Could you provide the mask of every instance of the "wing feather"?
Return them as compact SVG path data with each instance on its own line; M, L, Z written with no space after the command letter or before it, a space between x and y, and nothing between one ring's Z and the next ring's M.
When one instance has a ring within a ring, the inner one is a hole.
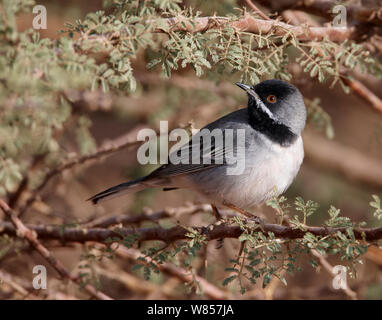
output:
M216 143L215 139L211 139L211 143L206 143L201 139L199 134L196 134L188 143L184 145L175 152L179 163L172 163L172 153L169 157L169 163L160 167L149 175L150 178L168 177L173 176L193 173L226 164L225 157L227 153L232 151L232 146L226 146L223 140ZM197 148L200 152L196 152Z

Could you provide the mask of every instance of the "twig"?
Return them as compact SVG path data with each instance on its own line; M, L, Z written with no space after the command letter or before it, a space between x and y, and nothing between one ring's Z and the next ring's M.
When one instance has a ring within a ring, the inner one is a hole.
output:
M46 299L63 300L77 300L78 298L66 294L61 292L52 290L47 288L43 290L36 290L32 287L31 282L21 278L15 276L3 270L0 270L0 279L5 283L6 283L23 296L23 298L26 298L32 294L35 296L42 296Z
M153 213L144 212L141 214L135 216L125 215L118 215L107 217L102 217L86 223L80 225L81 228L106 228L113 225L122 224L122 225L137 224L146 221L157 221L161 219L173 217L177 217L181 215L190 215L195 214L201 212L212 213L211 204L191 204L186 206L174 208L166 208ZM225 216L234 216L236 215L233 211L229 210L218 210Z
M221 28L223 26L228 23L231 26L241 31L265 35L272 32L276 35L283 36L288 33L293 33L295 37L302 41L322 40L326 37L330 40L336 42L342 42L352 37L355 30L353 27L346 28L326 27L317 27L295 26L276 20L269 20L257 19L249 15L245 15L243 18L236 20L230 20L224 17L201 17L193 19L192 22L184 18L178 17L170 18L166 19L171 31L184 31L192 33L197 32L204 32L209 29ZM155 32L163 32L163 29L155 29Z
M341 78L345 84L350 87L351 90L360 97L365 100L369 103L371 107L382 113L382 100L377 96L358 80L352 79L352 80L346 77Z
M17 189L14 193L9 196L9 198L8 202L10 207L15 208L17 205L22 195L26 190L28 186L29 181L30 173L35 170L38 165L42 162L46 155L47 154L42 154L44 155L38 155L33 158L27 173L23 178L20 183Z
M320 252L315 249L311 249L310 252L311 250L312 255L319 259L319 262L329 274L333 277L334 277L337 275L333 273L333 268L324 256L319 253ZM345 289L341 288L342 291L350 298L354 300L358 299L357 298L357 294L349 288L347 286ZM285 221L286 225L290 226L289 220L287 219L285 219ZM282 270L285 271L285 270L286 269Z
M269 7L273 10L279 11L279 12L287 9L302 10L309 13L328 18L332 18L333 16L332 9L335 4L334 0L307 0L297 1L293 0L281 1L279 0L275 1L263 0L258 1L263 5ZM347 17L348 21L352 21L353 22L358 21L367 24L374 24L382 27L382 12L380 7L368 7L368 5L363 6L351 4L345 4Z
M318 258L319 262L324 269L333 277L337 276L336 275L333 271L333 267L327 260L327 259L316 250L315 249L311 249L311 253L317 258ZM347 286L346 285L346 289L342 288L341 289L349 298L353 300L357 300L357 293L352 290Z
M69 272L61 262L55 258L51 252L39 242L36 233L24 225L22 221L18 218L16 214L4 201L0 199L0 207L5 214L10 220L18 237L26 239L31 245L34 249L40 253L42 257L46 259L53 268L64 278L68 279L76 284L81 285L81 279ZM97 290L90 284L85 284L84 287L92 296L98 299L105 300L110 300L111 298L103 293Z
M382 100L363 84L359 80L351 79L348 76L347 71L344 69L340 71L341 79L353 92L364 100L369 103L369 105L378 111L382 113ZM303 12L298 12L292 11L288 11L284 12L284 16L288 12L288 16L292 18L290 22L296 23L298 26L305 22L300 20L303 19L311 25L316 22ZM354 74L358 76L358 77L364 75L356 70L355 70ZM322 55L319 50L319 54Z
M265 20L255 18L248 14L237 20L225 17L200 17L189 19L182 16L146 21L153 27L151 32L158 33L163 33L181 31L192 33L201 32L205 32L208 30L221 28L228 25L240 31L264 35L272 32L274 35L283 36L287 34L293 33L296 38L302 41L322 40L326 38L332 41L341 43L347 39L355 37L355 27L342 28L329 27L318 27L294 26L280 21L269 19ZM120 31L101 35L88 36L87 40L105 43L110 38L114 40L124 37L124 31ZM83 38L77 40L80 45ZM161 27L167 22L167 27Z
M167 229L162 227L142 228L117 228L113 229L91 228L89 229L77 227L78 228L70 227L66 228L62 226L27 225L27 227L37 233L39 239L60 240L64 242L84 242L91 241L104 243L111 240L117 241L133 234L138 241L158 240L167 243L190 238L186 235L190 232L181 226L177 226ZM304 237L307 232L311 233L316 236L327 236L339 232L347 234L347 228L338 228L307 226L305 230L298 229L293 227L274 224L263 224L262 229L265 234L272 232L276 238L291 239L299 239ZM194 226L192 228L205 236L207 241L223 238L237 238L241 235L243 231L239 226L216 224L207 228ZM360 228L354 230L354 235L356 239L363 240L363 234L366 241L373 241L382 239L382 226L375 228ZM12 236L16 236L16 230L10 223L4 222L0 224L0 235L5 234Z
M3 282L7 284L14 290L18 292L23 298L29 295L29 292L22 286L16 281L13 278L13 276L1 270L0 271L0 283Z
M117 265L108 263L106 268L102 268L98 266L95 266L96 273L110 279L115 280L119 282L124 285L127 289L135 294L143 294L147 300L147 296L154 295L160 296L160 298L172 299L176 299L176 295L171 289L167 287L162 284L158 284L158 285L148 281L142 281L142 279L125 271L121 270ZM121 254L120 254L123 258L127 258ZM97 247L101 247L99 244ZM178 283L180 281L175 281ZM118 249L117 254L118 256Z
M319 27L320 25L317 21L313 19L310 15L302 11L286 10L282 12L282 16L285 21L290 24L295 25L299 25L306 24L311 27Z
M139 250L134 249L130 248L119 247L116 252L116 253L122 257L137 261L138 258L143 258L147 264L153 264L160 270L164 273L171 276L175 277L186 283L192 283L196 280L200 286L203 292L208 298L213 299L220 300L229 298L229 293L217 287L209 282L205 279L197 275L192 275L184 269L167 262L160 264L157 263L152 259L141 254ZM139 261L142 262L142 260Z
M121 283L129 290L135 292L133 293L149 294L153 292L158 290L158 286L153 284L149 282L144 282L136 277L121 270L113 270L111 271L107 269L96 266L95 269L96 273L110 279L115 280Z
M266 20L271 20L270 18L259 9L257 7L255 4L253 4L251 0L245 0L248 6L256 13L262 18Z
M372 261L382 267L382 249L377 246L373 245L369 246L367 251L365 255L366 258Z

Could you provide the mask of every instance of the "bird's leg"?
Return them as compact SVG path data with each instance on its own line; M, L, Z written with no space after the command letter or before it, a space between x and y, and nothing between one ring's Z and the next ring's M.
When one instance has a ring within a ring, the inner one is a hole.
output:
M263 224L263 222L258 216L254 215L249 212L234 205L228 202L224 201L223 200L223 204L233 210L240 213L241 214L252 220L254 220L259 224Z
M212 209L212 213L217 220L219 221L223 220L223 218L218 209L214 204L211 204Z
M224 201L223 200L223 204L233 210L240 213L241 214L247 217L252 219L253 217L254 219L254 215L253 215L249 212L234 205L228 202Z
M212 213L218 222L223 222L224 224L224 219L220 213L218 209L215 205L211 203ZM220 249L224 244L224 238L219 238L221 239L217 239L218 245L217 243L216 249Z

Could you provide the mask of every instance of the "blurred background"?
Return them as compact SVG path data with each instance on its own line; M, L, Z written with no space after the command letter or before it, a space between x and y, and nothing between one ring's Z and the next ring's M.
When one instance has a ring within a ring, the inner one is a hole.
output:
M312 80L293 63L288 67L292 75L291 81L299 88L309 104L316 101L325 122L317 124L311 117L304 134L306 158L296 179L285 195L292 204L296 196L319 203L319 209L308 221L309 225L321 225L328 217L327 212L331 204L340 209L341 213L356 222L364 221L371 227L380 225L369 205L372 194L382 195L382 114L353 92L347 94L338 86L331 88ZM168 120L170 128L193 126L199 128L223 115L246 105L246 96L234 84L233 78L209 80L208 70L201 79L188 67L179 70L169 79L163 79L158 72L148 72L143 51L132 61L133 73L137 81L137 91L125 95L121 94L110 102L106 99L103 107L96 110L86 107L80 109L87 116L86 125L91 135L89 150L126 134L139 127L158 129L160 120ZM51 181L41 197L23 217L24 222L34 224L70 224L118 214L139 215L143 212L156 212L165 208L175 208L203 202L198 195L186 190L163 191L154 189L147 190L95 206L83 200L108 187L150 172L155 167L139 165L136 156L136 148L128 148L70 170ZM192 299L209 298L190 289L178 278L164 273L152 275L151 281L143 280L142 270L132 270L134 261L121 257L99 261L94 268L95 281L99 282L104 292L118 299ZM234 283L227 289L232 299L350 299L344 291L333 289L331 275L320 265L316 270L309 265L308 259L299 262L303 270L287 277L287 286L276 280L264 289L258 284L248 286L246 293L242 295ZM86 14L103 8L102 1L50 1L37 1L47 7L48 29L39 31L42 38L58 39L65 23L85 18ZM193 265L199 274L219 288L226 275L225 269L234 255L239 251L240 243L235 239L226 239L222 248L217 250L217 241L211 241L205 248L201 257L194 260ZM363 265L358 265L358 276L354 279L348 278L349 287L362 299L382 299L382 252L376 246L366 254ZM20 245L20 250L11 250L0 257L0 269L26 281L32 278L31 270L35 264L45 264L39 255ZM59 259L71 270L77 270L88 252L87 245L73 244L62 246L53 242L48 245ZM238 8L250 9L245 1L224 0L220 1L200 1L186 1L201 12L201 16L226 15ZM87 297L74 285L57 279L53 269L48 268L49 287L52 291L63 292L70 297ZM182 225L199 226L215 222L209 213L179 215L176 220ZM60 145L67 154L79 152L77 140L81 138L78 132L68 131ZM358 78L377 96L382 97L382 81L370 75ZM276 215L272 209L265 205L252 210L269 222L276 223ZM30 28L34 16L28 12L18 17L17 23L21 31ZM19 299L21 295L4 285L0 289L0 299ZM310 23L326 23L325 18L308 13ZM253 1L266 13L274 12L270 4ZM176 222L174 218L160 220L160 226L173 226ZM329 256L328 261L333 266L342 263L335 257ZM138 225L142 227L155 226L157 222L144 221ZM154 243L141 243L140 250L150 247ZM380 53L372 52L377 59ZM38 295L29 298L44 298Z

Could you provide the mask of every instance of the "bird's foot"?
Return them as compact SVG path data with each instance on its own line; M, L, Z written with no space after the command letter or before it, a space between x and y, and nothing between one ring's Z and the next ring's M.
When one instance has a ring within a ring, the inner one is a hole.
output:
M223 220L223 218L218 209L214 204L211 204L212 212L213 216L215 217L217 221L219 221Z
M228 202L224 201L223 204L229 208L243 215L249 219L249 220L254 221L258 224L264 224L264 223L258 216L254 215L248 211L240 208Z
M255 215L253 215L251 219L250 217L250 220L255 222L255 223L260 225L264 225L264 221L259 217Z
M221 215L218 209L215 205L211 204L212 210L212 214L213 214L217 221L217 222L208 226L207 227L207 228L211 226L224 225L228 223L229 221ZM219 238L221 239L217 239L217 244L216 249L219 249L223 247L224 243L224 238Z

